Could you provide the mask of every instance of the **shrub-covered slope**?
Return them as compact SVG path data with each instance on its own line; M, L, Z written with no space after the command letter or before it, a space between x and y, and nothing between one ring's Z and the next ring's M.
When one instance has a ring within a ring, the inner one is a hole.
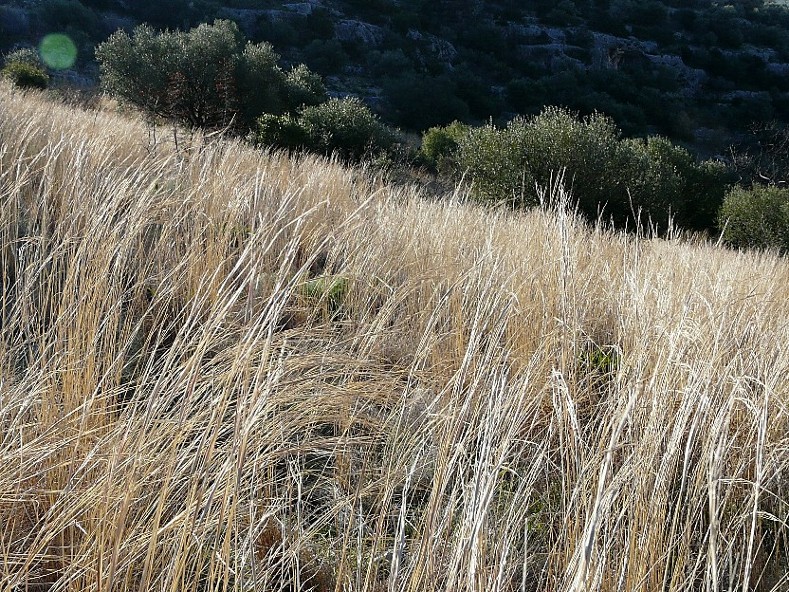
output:
M359 95L397 127L418 131L457 120L476 123L538 113L544 105L562 106L588 114L596 110L614 118L628 135L659 133L687 143L708 155L725 153L729 144L742 142L755 149L759 137L749 137L753 127L761 129L775 119L786 126L789 107L789 11L785 5L767 0L751 0L725 3L709 0L579 0L518 2L509 0L319 0L296 2L273 0L183 0L122 2L118 0L0 0L0 51L7 52L17 44L37 44L46 33L66 32L79 47L79 67L90 79L94 46L120 27L129 30L142 21L159 28L187 28L219 18L232 18L253 41L268 41L292 64L303 62L326 77L332 93Z
M198 136L154 143L143 123L107 113L77 111L0 87L0 261L3 267L0 366L0 578L5 589L108 590L618 590L784 589L787 583L789 307L789 264L777 257L594 230L562 211L515 213L479 209L454 198L436 203L317 158L292 159Z

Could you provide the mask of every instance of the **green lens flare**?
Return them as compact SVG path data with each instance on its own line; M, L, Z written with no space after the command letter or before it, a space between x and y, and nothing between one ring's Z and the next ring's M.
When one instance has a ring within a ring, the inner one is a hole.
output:
M64 70L72 67L76 61L77 55L77 49L73 41L66 34L47 34L40 43L39 50L40 54L43 61L48 67L57 70Z

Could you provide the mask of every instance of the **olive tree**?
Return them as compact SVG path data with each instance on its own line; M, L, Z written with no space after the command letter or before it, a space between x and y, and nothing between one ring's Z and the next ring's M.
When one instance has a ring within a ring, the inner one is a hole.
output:
M279 57L268 43L247 43L234 21L217 20L212 24L202 24L188 31L157 31L146 25L135 28L131 35L123 31L116 32L96 49L96 56L100 66L102 85L111 94L154 117L172 119L192 127L231 127L248 130L262 113L282 113L296 108L291 97L326 92L305 67L299 66L289 75L278 65Z

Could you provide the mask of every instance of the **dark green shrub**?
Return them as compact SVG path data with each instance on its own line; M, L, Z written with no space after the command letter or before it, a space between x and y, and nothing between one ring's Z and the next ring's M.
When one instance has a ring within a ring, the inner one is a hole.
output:
M50 32L54 31L71 33L81 32L90 40L94 41L103 37L106 33L99 17L91 8L85 6L78 0L46 0L36 6L33 12L34 17L45 31Z
M278 47L289 47L297 44L299 39L299 33L291 23L283 20L276 20L264 14L257 18L256 29L253 36L253 40L270 42Z
M534 190L534 178L527 161L528 152L522 119L512 121L505 129L499 129L491 124L469 129L468 133L459 138L455 156L456 176L465 177L473 184L474 193L478 199L489 202L498 202L503 201L522 206L531 206L537 204L537 195Z
M644 139L625 140L622 144L623 171L626 181L628 194L634 205L647 215L664 222L671 215L682 215L685 184L684 173L695 164L689 153L683 149L674 145L665 138L651 137Z
M373 76L379 77L396 75L401 72L412 70L414 66L411 60L400 47L398 49L381 51L375 50L367 52L366 58L367 66Z
M296 115L287 114L283 115L265 114L258 118L251 139L259 145L290 149L302 148L325 155L337 154L343 158L357 160L367 156L374 156L394 152L398 138L397 132L381 122L359 98L338 99L334 98L321 104L305 107Z
M386 151L392 148L396 142L397 136L393 130L381 122L373 112L358 98L349 98L339 99L333 98L322 104L305 108L299 116L299 120L309 137L310 148L325 154L336 152L345 158L358 159L367 154Z
M456 67L453 73L452 78L455 85L457 98L467 106L471 118L483 121L501 112L503 107L503 100L490 90L490 81L472 72L468 68Z
M730 172L722 162L710 160L699 163L686 149L671 143L668 139L660 137L650 137L645 140L626 141L623 157L626 161L624 175L628 196L634 208L640 209L642 213L663 228L669 218L680 227L696 230L711 230L715 224L715 217L726 192L733 182Z
M287 88L286 75L278 65L280 57L269 43L245 44L238 61L238 88L241 99L240 103L241 107L242 119L245 125L252 125L256 117L264 113L281 113L292 108L287 102Z
M509 134L517 139L513 144L524 150L530 175L539 186L547 187L558 174L564 172L565 183L579 203L581 211L594 219L602 207L610 214L618 215L626 199L621 168L621 150L619 131L611 119L599 114L581 118L564 109L548 108L531 120L517 120L510 124Z
M568 26L580 24L582 20L578 13L575 3L569 0L562 0L556 4L556 6L545 15L545 22L549 24L560 26Z
M341 72L349 62L349 57L341 43L337 39L323 40L315 39L308 44L302 51L302 56L305 62L312 68L324 75L336 74Z
M718 214L718 224L722 232L723 241L734 247L776 248L783 252L789 252L789 189L784 189L773 186L755 186L750 189L737 187L728 193Z
M96 48L96 58L100 65L102 86L109 93L117 98L138 108L150 115L164 117L176 116L169 92L170 81L177 71L177 55L181 51L176 34L170 32L159 34L150 26L142 25L134 29L132 36L123 31L119 30Z
M414 130L423 130L436 125L445 125L456 120L467 120L470 116L469 105L458 94L457 83L447 75L434 76L412 73L408 73L383 81L384 92L393 110L392 118L396 124Z
M301 107L321 104L328 99L326 88L320 75L313 72L304 64L300 64L289 71L286 78L286 86L287 100L289 107Z
M451 173L455 165L455 156L460 140L470 131L468 125L456 121L445 127L432 127L423 134L419 153L423 162L435 171Z
M256 126L251 138L254 143L260 146L267 146L276 148L293 149L304 148L309 145L309 135L298 119L290 115L263 114L257 119Z
M459 141L457 153L457 173L466 176L473 182L477 196L487 201L506 201L525 206L535 205L537 201L536 185L547 187L560 175L579 203L582 211L592 217L596 217L598 210L606 203L609 213L623 195L618 131L611 120L600 115L595 115L582 119L563 109L549 108L534 118L514 118L504 129L489 125L473 129Z
M44 69L24 62L11 62L2 69L2 77L10 81L16 86L20 88L27 88L46 89L49 81L49 77Z
M317 39L322 40L329 40L334 37L335 27L331 14L326 8L316 8L311 11L304 20L304 22L300 28L302 38L306 41Z
M644 140L628 140L624 142L625 156L629 162L626 174L628 190L633 202L658 220L666 220L669 214L679 226L700 230L713 228L715 215L732 180L725 166L718 161L707 161L700 163L685 149L662 137L650 137Z
M703 230L713 229L716 219L716 215L722 204L726 193L736 181L732 170L723 163L715 160L707 160L697 164L688 174L685 198L685 205L686 225L692 229Z

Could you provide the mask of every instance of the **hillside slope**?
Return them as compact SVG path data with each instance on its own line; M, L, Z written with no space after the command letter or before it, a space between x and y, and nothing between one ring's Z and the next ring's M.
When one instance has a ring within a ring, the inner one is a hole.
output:
M447 590L618 590L786 589L789 525L789 347L789 262L770 256L592 230L564 212L511 213L484 210L451 198L433 202L322 160L258 153L241 144L194 137L154 143L145 124L110 113L78 111L0 86L0 240L3 264L0 417L0 581L9 590Z
M597 110L613 117L627 134L661 133L707 154L725 154L730 144L756 142L751 132L776 120L785 127L789 111L789 10L776 2L757 0L735 2L656 0L580 0L517 2L510 0L311 0L303 2L272 0L172 0L168 2L103 0L0 0L0 52L21 44L37 44L43 35L55 31L67 32L80 48L80 69L87 79L98 77L92 58L93 47L119 27L130 29L141 21L162 28L185 28L220 17L234 19L253 41L269 41L292 64L303 62L325 76L333 93L360 95L388 120L406 130L419 131L457 119L467 121L507 120L516 113L533 114L546 105L560 105L587 113ZM86 81L69 73L66 80Z

